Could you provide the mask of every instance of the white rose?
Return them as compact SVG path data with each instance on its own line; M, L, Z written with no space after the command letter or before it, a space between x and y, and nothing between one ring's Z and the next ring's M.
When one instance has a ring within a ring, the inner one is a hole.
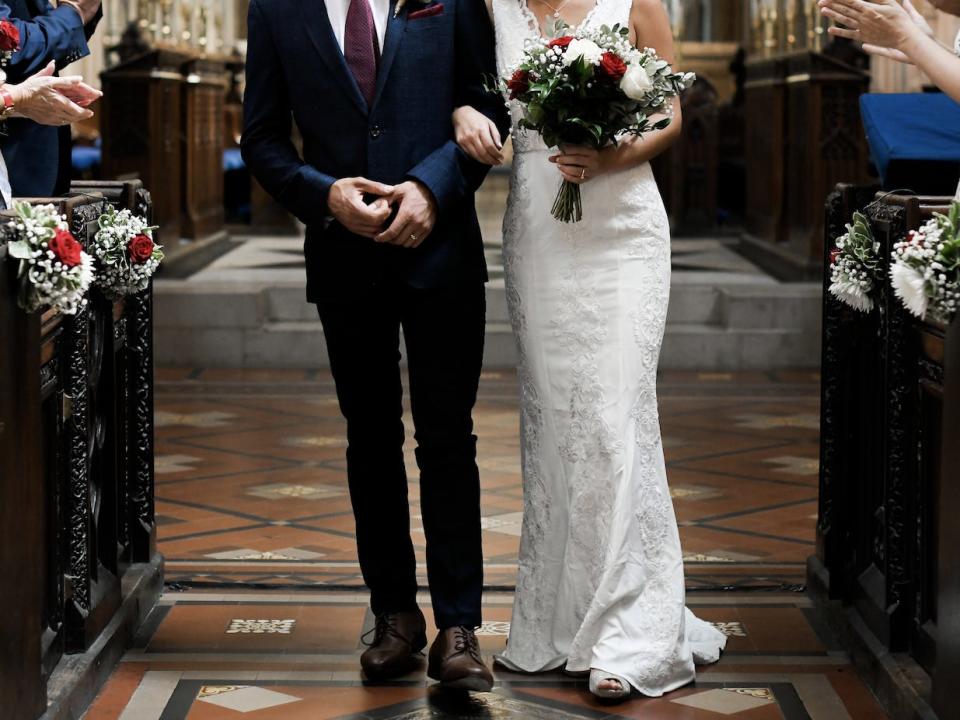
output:
M564 65L568 67L581 58L582 58L587 65L595 66L599 65L604 51L593 41L586 39L575 39L568 46L564 54L563 61Z
M653 90L654 85L645 69L639 65L632 65L628 69L621 81L620 88L628 98L639 101L644 100L648 93Z

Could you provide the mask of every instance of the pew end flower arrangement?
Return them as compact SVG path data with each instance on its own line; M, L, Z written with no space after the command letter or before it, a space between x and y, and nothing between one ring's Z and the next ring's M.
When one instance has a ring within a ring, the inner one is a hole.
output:
M510 77L500 79L494 88L522 108L523 116L519 123L521 129L539 133L547 146L580 145L599 149L616 144L626 136L638 136L665 128L672 122L673 99L695 83L694 73L677 73L651 48L640 50L631 43L628 28L619 25L592 30L582 28L574 32L563 21L556 21L548 31L551 38L528 43L523 59ZM583 215L580 186L564 179L552 210L554 218L564 223L579 222Z
M97 261L96 285L108 298L115 299L145 291L164 256L161 246L154 243L153 234L155 228L126 209L118 210L110 206L99 218L99 228L90 245L90 251Z
M857 311L867 313L871 312L875 306L873 295L883 279L883 269L880 254L880 246L874 237L867 217L862 212L854 212L852 223L846 226L847 232L837 238L831 254L829 291L835 298Z
M94 277L94 261L72 234L64 218L53 205L32 205L25 203L14 203L16 217L8 224L14 238L8 244L8 252L13 259L19 260L18 273L19 284L18 303L26 312L34 312L45 306L51 306L66 315L73 315L86 306L86 295Z
M918 230L910 232L904 241L895 244L891 269L891 282L895 293L910 313L921 319L928 318L944 324L950 324L960 306L960 202L954 200L947 214L936 214Z

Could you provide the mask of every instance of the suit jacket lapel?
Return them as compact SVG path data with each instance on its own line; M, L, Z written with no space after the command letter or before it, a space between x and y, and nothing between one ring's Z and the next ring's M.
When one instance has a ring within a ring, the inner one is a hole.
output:
M395 16L396 0L391 0L388 25L379 67L376 91L373 105L376 106L382 94L390 73L391 68L403 39L408 21L408 9L402 10L399 15Z
M325 5L311 0L298 0L304 25L315 47L332 74L341 85L344 91L364 114L369 111L365 100L347 63L331 26Z

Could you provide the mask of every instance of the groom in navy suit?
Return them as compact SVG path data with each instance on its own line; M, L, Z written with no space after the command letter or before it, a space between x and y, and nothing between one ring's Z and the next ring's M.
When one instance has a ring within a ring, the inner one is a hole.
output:
M493 30L483 0L254 0L250 3L243 155L253 174L272 195L306 225L307 298L318 306L348 437L347 464L360 562L376 619L372 640L360 663L369 677L394 678L412 670L427 641L425 619L417 604L417 568L411 535L403 443L400 330L405 338L430 589L438 635L430 651L428 674L448 687L489 691L493 678L481 658L474 630L481 624L482 563L479 478L472 418L481 367L485 325L485 260L473 196L490 169L468 158L453 141L452 112L461 105L473 105L507 130L502 100L484 91L485 79L495 73ZM291 119L304 137L302 157L291 140Z

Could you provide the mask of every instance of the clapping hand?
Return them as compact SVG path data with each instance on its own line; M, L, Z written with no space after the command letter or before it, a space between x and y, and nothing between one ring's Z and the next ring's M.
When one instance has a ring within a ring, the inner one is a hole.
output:
M846 38L862 43L864 51L874 55L886 57L905 63L913 62L903 49L917 31L933 38L933 32L926 20L916 9L910 0L874 0L818 0L822 14L843 27L836 26L829 28L829 33L835 36Z
M54 77L55 65L51 62L46 68L19 84L6 86L14 102L14 116L27 118L41 124L50 125L65 125L92 117L94 113L80 104L88 105L101 96L101 92L83 83L81 76Z
M101 0L61 0L61 4L71 6L80 16L84 26L88 25L96 16L101 6Z

